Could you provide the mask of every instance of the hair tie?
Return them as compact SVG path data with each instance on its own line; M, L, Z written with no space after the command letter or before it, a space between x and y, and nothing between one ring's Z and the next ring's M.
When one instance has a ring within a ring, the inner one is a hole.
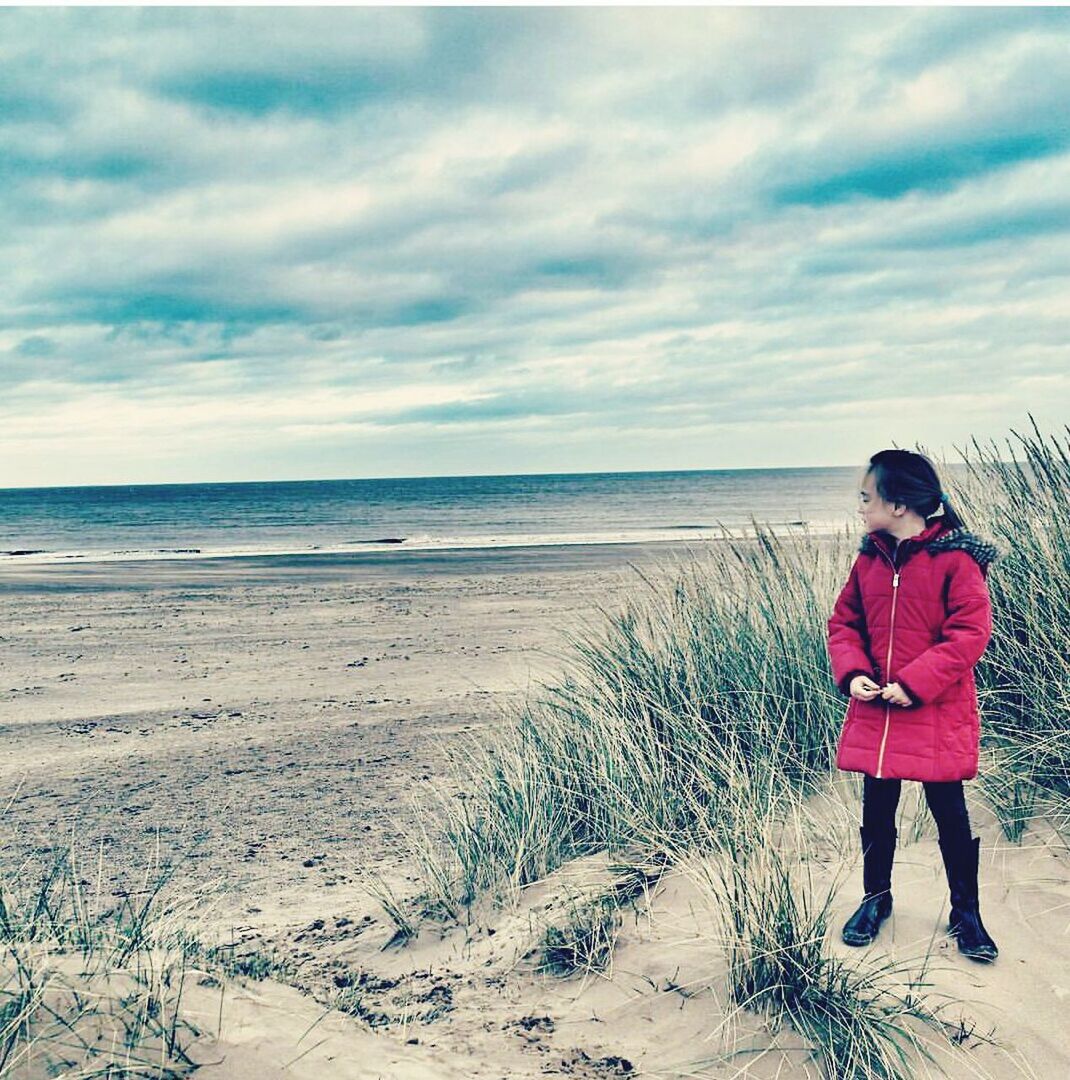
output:
M926 515L927 518L943 517L945 513L945 506L948 502L948 498L947 493L941 491L939 500L933 511Z

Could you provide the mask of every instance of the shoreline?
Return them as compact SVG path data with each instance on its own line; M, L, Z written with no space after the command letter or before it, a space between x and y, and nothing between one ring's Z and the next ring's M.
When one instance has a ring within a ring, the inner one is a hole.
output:
M197 548L157 548L80 552L45 549L14 549L0 553L0 577L7 567L17 571L29 567L59 567L108 564L178 563L182 564L254 559L321 559L340 558L393 560L403 556L439 557L462 551L484 556L492 552L537 549L544 551L575 548L655 547L753 541L757 535L753 525L722 527L720 533L711 534L715 526L688 525L647 531L658 535L633 536L551 534L532 536L417 538L394 537L321 546L272 550L204 550ZM808 538L829 539L839 535L850 522L846 518L839 526L826 521L812 528L807 522L758 522L758 526L785 542Z
M754 544L754 536L592 543L509 545L486 547L463 547L228 555L193 557L178 559L80 559L76 561L0 563L0 594L56 588L86 589L113 577L120 587L146 587L185 580L188 584L220 582L230 576L236 579L292 579L306 576L311 580L334 580L356 571L378 578L411 574L422 577L499 571L519 574L548 566L556 570L580 571L594 569L611 562L626 564L636 558L652 562L659 556L682 557L700 556L708 545L729 542ZM810 534L823 542L834 541L837 535ZM779 537L785 544L804 537L798 534Z

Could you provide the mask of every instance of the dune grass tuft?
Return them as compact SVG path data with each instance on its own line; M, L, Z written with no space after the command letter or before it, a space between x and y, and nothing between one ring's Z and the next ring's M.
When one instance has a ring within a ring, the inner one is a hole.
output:
M799 858L801 844L792 844L786 855L783 835L772 820L756 824L752 839L764 836L765 844L727 845L720 859L690 860L689 872L701 882L722 920L731 999L737 1007L764 1015L775 1032L786 1022L807 1041L826 1076L840 1080L909 1080L915 1073L918 1054L935 1064L929 1045L935 1040L949 1047L963 1022L945 1022L940 1013L958 1002L948 999L937 1004L924 988L932 953L907 961L839 958L828 949L829 923L838 882L819 892Z
M538 970L559 976L569 976L579 972L587 974L605 972L609 967L617 934L622 924L619 909L612 896L603 895L592 899L570 901L565 919L561 922L547 927L539 947L540 958Z
M38 880L0 883L0 1079L73 1076L178 1078L190 1074L195 1067L185 1049L198 1032L182 1015L182 991L189 960L179 930L186 914L164 904L161 898L169 874L156 866L139 889L106 903L98 886L94 894L87 890L70 851L59 853Z
M692 559L636 575L636 589L621 607L570 637L559 678L539 688L492 741L470 743L451 787L439 789L440 842L419 845L424 882L443 910L458 910L483 894L513 894L571 860L604 851L671 852L673 860L729 854L726 875L711 886L725 915L734 1000L791 1022L812 1044L830 1076L896 1078L909 1075L908 1054L925 1051L918 1027L953 1036L905 969L848 964L825 951L831 893L816 904L775 835L783 814L807 795L827 790L846 702L832 684L826 648L827 617L857 552L859 536L851 527L832 537L798 536L784 542L754 521L754 540L726 538ZM996 542L1003 554L988 574L995 632L976 673L982 717L983 789L1010 838L1018 839L1038 812L1065 826L1070 822L1070 750L1064 733L1070 704L1070 656L1065 647L1070 607L1070 440L1042 436L1033 421L1034 436L1013 433L1009 460L975 443L946 483L969 528ZM603 965L612 940L608 911L591 911L548 945L563 968Z
M721 825L730 832L731 793L755 770L804 791L818 790L830 774L832 741L843 711L842 700L828 684L823 600L843 572L849 537L786 543L760 528L756 543L727 542L666 580L641 575L637 592L620 612L602 612L604 623L572 635L568 674L540 691L515 714L492 743L471 741L454 789L440 793L441 847L420 851L428 889L441 895L443 906L466 904L489 889L516 889L541 879L568 860L603 850L655 850L662 836L704 836Z
M993 606L993 637L976 671L983 712L983 742L988 759L982 782L1009 838L1019 840L1033 815L1041 812L1063 830L1070 822L1070 741L1065 736L1070 707L1070 650L1066 649L1070 620L1070 427L1064 426L1065 436L1042 435L1031 415L1033 434L1012 432L1014 441L1007 439L1009 462L994 442L984 447L973 441L971 451L960 451L970 466L968 480L956 494L973 528L992 538L1005 552L987 578Z
M688 836L710 836L709 824L731 836L732 791L742 782L756 782L755 797L785 784L806 794L826 786L846 702L832 684L826 646L828 614L858 549L858 536L852 528L828 538L804 534L784 541L754 522L755 539L724 538L701 554L648 574L635 569L636 588L618 611L600 610L597 620L568 636L560 677L538 687L491 742L472 740L464 751L453 786L439 791L440 835L418 845L428 893L447 912L489 891L514 892L570 860L603 850L652 849L668 833L686 848ZM1070 442L1044 438L1016 434L1010 462L976 444L947 482L971 529L995 540L1003 554L988 573L995 633L977 671L986 767L981 786L1010 836L1018 839L1034 812L1070 820L1070 754L1064 732L1070 704L1070 657L1064 645L1070 615Z

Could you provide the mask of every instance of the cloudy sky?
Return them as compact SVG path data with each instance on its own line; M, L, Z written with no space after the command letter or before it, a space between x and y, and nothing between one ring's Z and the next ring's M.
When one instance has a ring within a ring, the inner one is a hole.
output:
M1028 428L1027 411L1049 430L1070 418L1070 13L1065 9L447 9L22 9L0 10L0 487L51 484L855 464L882 446L920 444L955 458L954 447Z

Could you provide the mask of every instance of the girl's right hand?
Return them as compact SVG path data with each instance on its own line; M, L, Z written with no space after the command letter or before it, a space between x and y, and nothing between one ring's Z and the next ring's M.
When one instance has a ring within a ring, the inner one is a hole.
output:
M858 675L851 681L849 690L852 697L860 700L867 701L871 700L881 692L880 686L869 677L865 675Z

